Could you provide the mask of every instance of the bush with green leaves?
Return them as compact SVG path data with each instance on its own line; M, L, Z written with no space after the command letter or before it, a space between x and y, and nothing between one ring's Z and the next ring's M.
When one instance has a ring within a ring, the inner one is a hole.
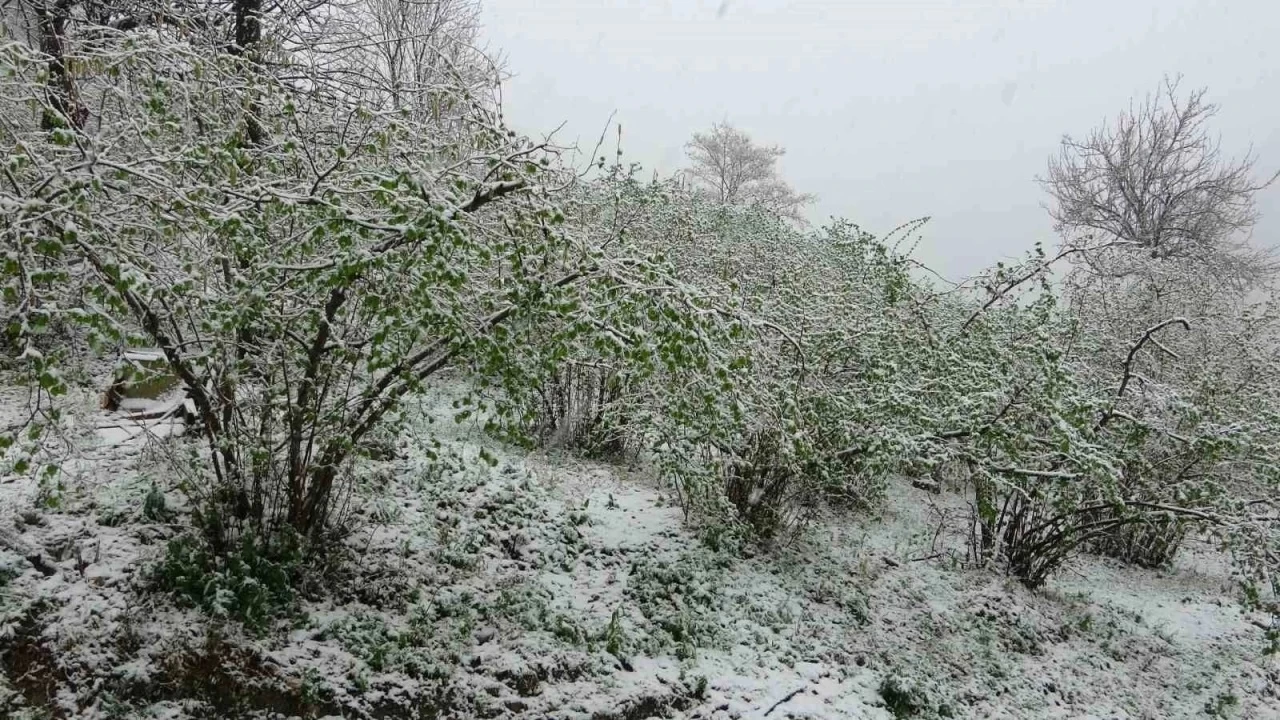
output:
M593 436L653 460L690 515L713 526L728 522L765 541L788 537L831 502L864 508L877 503L883 478L905 445L909 421L887 423L873 410L893 385L893 358L866 372L855 364L860 357L880 357L873 344L896 343L895 351L905 356L920 333L901 332L911 287L907 261L883 242L844 222L813 232L803 232L761 210L720 204L669 181L640 182L636 168L616 168L583 188L569 222L587 227L606 253L624 239L662 259L686 289L686 295L669 294L673 304L644 311L627 332L614 332L614 342L563 346L537 341L543 359L520 397L509 398L525 427L557 427L569 413L559 410L569 403L546 401L565 396L563 379L579 368L599 368L608 373L583 389L606 387L609 392L590 394L580 412ZM692 342L672 353L656 331L666 323L678 323ZM596 301L621 306L625 301L612 293ZM652 357L665 358L655 369Z
M684 504L697 516L728 518L763 538L779 537L839 500L854 507L873 505L884 477L903 464L957 464L967 469L975 510L972 559L979 563L995 562L1029 585L1038 586L1076 552L1125 539L1144 545L1149 562L1165 561L1184 531L1209 531L1227 543L1250 574L1271 582L1278 538L1275 519L1264 511L1276 496L1277 401L1272 338L1274 314L1261 307L1199 333L1200 341L1224 332L1233 351L1206 360L1191 347L1175 373L1156 367L1180 356L1171 345L1190 324L1180 318L1154 323L1128 338L1111 334L1062 304L1049 275L1057 260L1037 248L1023 262L998 266L966 286L946 290L912 273L913 261L890 244L843 222L807 234L735 208L702 205L663 185L640 187L615 177L614 197L658 195L669 200L633 232L641 243L667 247L683 280L726 302L717 312L737 317L741 330L720 357L743 358L721 390L722 415L701 414L702 431L690 436L677 403L718 380L706 372L682 382L639 383L617 403L636 437L644 438ZM1157 528L1170 528L1167 539L1149 537Z
M157 347L193 403L208 472L189 486L204 542L212 553L234 555L245 535L267 556L300 537L309 554L343 532L351 466L374 451L371 439L397 429L401 401L429 386L447 366L476 372L480 393L524 384L534 334L556 352L579 346L608 346L643 329L653 335L646 348L629 350L631 372L643 375L657 365L680 366L697 352L703 320L683 312L696 298L682 288L661 261L621 240L607 254L587 229L565 222L575 173L559 163L557 146L519 136L504 125L494 91L495 66L442 25L391 32L394 42L421 42L426 53L455 59L419 78L416 92L391 92L367 83L385 70L369 52L370 26L339 15L322 31L302 33L286 10L229 16L237 43L228 47L221 25L179 20L106 33L92 14L70 22L64 59L15 41L0 45L0 141L8 150L0 202L5 206L0 287L6 298L5 328L41 395L24 439L59 424L52 398L66 390L60 374L70 348L45 352L36 341L49 323L77 323L92 346L106 352L121 344ZM48 69L68 61L83 69L71 90L46 84ZM25 447L11 456L18 471L33 464Z
M945 364L948 390L959 391L942 405L951 415L931 412L939 420L924 438L934 452L962 459L970 469L975 509L972 556L980 562L996 559L1029 586L1039 586L1075 552L1123 537L1133 528L1136 539L1150 528L1173 525L1214 533L1251 558L1276 557L1275 520L1249 506L1264 506L1274 498L1275 390L1266 383L1236 395L1201 392L1214 375L1188 374L1197 384L1161 380L1148 366L1170 352L1165 336L1190 324L1180 318L1152 325L1131 340L1119 342L1060 306L1046 276L1053 260L1035 253L1023 264L998 269L984 278L989 298L932 346L946 349L935 356ZM1272 577L1261 560L1247 561L1252 573ZM1011 301L1015 290L1029 287L1020 300ZM1253 497L1227 489L1248 487ZM1238 543L1245 534L1254 541Z
M1265 489L1277 408L1269 385L1241 394L1239 369L1215 381L1227 366L1183 368L1180 376L1196 382L1159 382L1152 368L1180 323L1154 324L1128 340L1108 333L1063 303L1048 274L1058 259L1037 248L1022 262L998 266L964 286L948 289L922 275L900 244L920 227L914 223L879 239L844 221L813 231L801 231L763 213L717 204L666 181L640 182L633 169L616 168L583 189L571 221L606 239L626 238L668 262L677 276L705 300L695 311L729 323L702 337L696 355L675 366L636 373L634 353L652 345L645 334L617 335L616 343L543 347L543 364L515 405L533 409L572 367L606 367L616 392L592 397L584 414L597 431L652 458L689 513L717 534L771 540L788 538L829 507L873 507L888 475L904 465L965 467L975 506L972 560L997 563L1030 585L1039 585L1076 551L1134 544L1143 547L1114 550L1163 562L1187 528L1207 526L1271 533L1230 505L1229 480L1252 474ZM1254 352L1250 373L1257 378L1267 359ZM1150 537L1153 528L1173 528L1167 537ZM557 415L534 409L526 417Z

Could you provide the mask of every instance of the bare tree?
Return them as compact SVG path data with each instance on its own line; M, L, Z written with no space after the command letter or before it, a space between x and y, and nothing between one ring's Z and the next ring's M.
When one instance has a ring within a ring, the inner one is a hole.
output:
M1220 142L1209 134L1208 123L1219 107L1204 100L1205 88L1180 95L1178 78L1166 78L1158 90L1124 112L1112 123L1105 123L1082 139L1064 136L1059 155L1050 159L1047 175L1039 179L1051 196L1050 214L1071 243L1096 239L1112 245L1127 245L1146 250L1152 258L1200 257L1243 248L1241 237L1257 220L1254 194L1276 180L1280 172L1261 183L1253 179L1254 158L1250 152L1240 158L1226 158L1221 153Z
M424 113L439 121L440 99L432 90L444 81L468 87L475 94L495 88L500 78L498 65L477 48L479 25L479 6L467 0L366 0L357 6L356 14L362 30L375 40L368 46L370 71L364 75L372 86L386 95L395 110L407 109L418 115Z
M1255 159L1250 152L1239 158L1226 158L1208 126L1219 107L1205 101L1205 88L1181 94L1177 78L1165 78L1158 90L1079 140L1066 136L1040 181L1052 197L1049 209L1075 265L1066 279L1066 291L1077 311L1125 336L1173 315L1226 318L1266 291L1277 270L1270 251L1249 246L1249 231L1258 217L1254 196L1277 179L1280 172L1262 181L1254 180Z
M777 160L785 154L785 150L779 146L758 145L744 132L726 123L716 123L709 132L695 133L686 146L686 152L691 164L687 171L697 184L707 190L723 203L760 206L787 219L802 222L801 209L816 199L813 195L799 193L778 176Z

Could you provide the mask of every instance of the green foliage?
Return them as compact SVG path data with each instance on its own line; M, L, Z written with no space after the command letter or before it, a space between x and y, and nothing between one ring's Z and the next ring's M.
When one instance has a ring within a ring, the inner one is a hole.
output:
M606 652L618 657L624 657L627 640L622 624L620 609L615 609L611 614L610 620L602 634Z
M39 479L34 504L38 508L56 510L62 505L65 488L60 478L54 475L45 474ZM22 472L16 468L16 472Z
M1239 703L1239 699L1234 693L1227 691L1219 694L1205 703L1204 710L1205 714L1210 717L1219 718L1226 718L1231 717Z
M269 552L253 535L242 535L236 546L226 553L214 553L204 541L193 535L184 535L168 543L164 559L153 572L158 587L174 594L215 617L238 621L254 632L266 630L274 620L292 611L296 602L302 565L302 555L298 545L286 546L275 545Z
M925 701L921 696L919 690L900 677L895 675L885 676L880 685L879 693L886 706L895 718L906 718L916 716L925 708Z
M707 676L699 675L694 678L692 682L686 684L687 692L688 696L695 700L702 700L706 699L708 686L708 681Z
M143 501L143 517L150 522L165 522L169 517L170 513L164 493L153 481Z
M323 703L331 702L334 696L334 689L318 670L313 667L309 667L304 670L300 685L300 698L305 705L312 706L317 706Z
M53 322L75 325L98 349L136 345L161 348L165 368L147 368L148 378L177 378L185 386L209 445L210 485L191 489L199 515L218 520L210 550L232 553L243 533L271 545L283 531L300 535L306 552L319 552L347 529L339 499L357 461L380 452L377 435L395 435L402 399L427 388L446 366L476 374L476 394L459 409L459 420L498 397L520 397L533 377L546 378L557 362L585 349L634 360L626 377L601 381L607 398L660 371L683 371L703 348L705 320L687 309L707 302L679 284L664 259L622 238L608 249L566 217L581 210L570 189L575 171L558 163L555 150L506 129L498 106L475 93L489 87L490 61L466 52L466 65L438 78L427 107L403 108L402 101L343 84L364 73L339 72L333 86L280 81L270 73L331 72L333 62L354 62L356 56L284 51L279 63L246 66L217 33L110 37L86 83L111 82L141 89L146 101L95 107L92 135L67 127L44 133L9 115L0 116L0 135L22 139L7 161L4 194L6 249L0 268L0 290L14 302L9 341L22 349L21 367L44 399L64 393L61 352L40 350L38 337ZM44 60L19 43L0 48L0 87L7 97L56 111L43 83L32 81ZM603 420L582 440L605 450L615 442ZM26 448L11 453L16 471L40 468ZM27 425L36 430L54 424L48 409ZM644 347L618 340L646 336Z
M655 650L673 648L679 658L692 658L699 647L715 647L724 633L721 626L724 602L720 579L730 563L728 556L704 551L691 551L672 561L643 557L633 564L625 596L636 607L656 632L651 634L659 643Z
M534 335L524 391L509 397L508 427L536 440L564 422L577 422L613 447L651 454L688 514L713 529L712 537L740 536L737 525L759 540L781 539L800 529L827 503L859 508L874 506L881 494L881 481L901 449L901 438L870 409L886 388L887 371L857 375L832 360L861 344L869 317L886 324L876 337L901 340L905 353L910 341L886 325L895 318L884 309L903 300L911 285L904 261L884 244L842 222L816 233L802 233L766 211L721 205L666 181L640 182L635 168L616 168L582 189L569 223L610 249L621 237L649 253L663 274L676 278L658 292L626 299L607 286L583 287L600 296L586 305L610 304L612 342L557 345L545 341L552 331ZM606 369L607 375L583 374L583 369ZM590 454L590 442L569 443Z
M646 251L683 285L676 312L660 297L622 301L603 286L582 288L601 297L583 304L614 303L612 342L546 342L555 326L538 325L522 368L526 382L507 398L508 425L528 439L547 441L544 429L578 421L592 435L651 458L712 547L731 547L742 539L786 542L826 509L871 509L882 496L886 476L902 467L962 466L977 509L971 560L997 564L1030 586L1040 585L1073 553L1093 547L1150 565L1169 561L1185 532L1205 525L1205 509L1238 516L1223 491L1235 469L1265 474L1276 446L1275 391L1252 396L1249 410L1226 384L1211 379L1225 367L1198 370L1193 383L1154 383L1160 340L1109 337L1061 302L1048 277L1054 261L1038 246L1020 263L1000 264L972 281L975 292L941 291L912 272L913 261L899 248L921 225L914 222L878 238L845 221L805 232L749 208L726 206L665 181L639 182L635 168L617 167L580 189L567 225L608 245L623 237ZM1253 549L1251 567L1265 575L1266 561ZM1142 366L1141 391L1127 379ZM590 455L591 442L569 442Z
M339 641L346 650L359 659L374 673L401 672L415 679L435 681L445 680L451 676L473 622L462 608L441 608L429 604L415 607L405 628L395 631L378 615L347 616L327 626L325 632Z

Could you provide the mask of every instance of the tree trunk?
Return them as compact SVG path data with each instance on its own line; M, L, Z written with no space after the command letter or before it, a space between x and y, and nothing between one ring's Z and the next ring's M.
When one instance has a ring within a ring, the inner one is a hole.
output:
M979 546L975 549L979 556L977 560L981 563L985 563L992 555L995 544L995 525L997 521L997 511L993 485L989 479L975 476L973 465L969 463L969 469L970 475L973 479L978 518Z
M66 27L70 16L71 0L57 0L51 3L35 5L35 11L37 18L41 52L48 56L48 78L49 104L42 116L41 127L45 130L52 130L58 127L68 127L78 130L83 129L87 119L87 111L80 103L77 90L66 57Z
M235 28L235 43L232 54L243 57L253 63L258 61L258 47L262 38L261 16L262 12L262 0L235 0L234 6ZM247 145L257 147L265 142L265 131L257 117L259 108L256 102L249 102L245 128Z

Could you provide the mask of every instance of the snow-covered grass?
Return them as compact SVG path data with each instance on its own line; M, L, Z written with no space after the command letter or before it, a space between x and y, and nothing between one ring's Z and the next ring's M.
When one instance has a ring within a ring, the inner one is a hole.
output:
M964 538L937 532L940 517L958 517L965 500L956 494L934 495L894 482L881 517L830 517L795 547L739 554L708 546L644 472L509 449L449 420L449 393L425 398L414 430L401 439L401 458L363 468L354 501L356 529L323 586L305 591L264 630L255 632L188 607L154 588L153 572L180 527L183 444L171 439L153 448L100 446L81 453L53 506L36 507L39 486L25 477L0 480L0 693L0 717L179 718L246 716L636 718L932 717L1081 718L1280 717L1280 658L1265 654L1264 619L1239 608L1226 564L1209 548L1191 547L1170 571L1146 571L1088 557L1036 593L990 571L965 570L955 560ZM166 494L165 512L156 512L153 486ZM42 555L44 573L24 556Z

